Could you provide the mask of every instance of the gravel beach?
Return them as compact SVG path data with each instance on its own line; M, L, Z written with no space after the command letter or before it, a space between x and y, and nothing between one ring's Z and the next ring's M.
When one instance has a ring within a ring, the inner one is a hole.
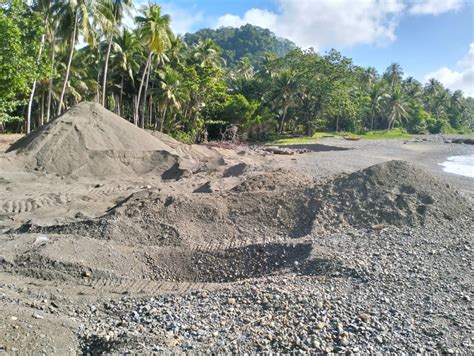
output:
M444 172L439 164L451 156L474 154L473 146L445 142L446 137L431 136L409 140L350 141L330 139L302 147L310 153L274 156L257 148L220 149L186 146L161 136L161 146L170 145L173 159L183 165L172 180L156 177L156 173L126 175L131 154L120 161L120 177L94 176L92 166L83 177L64 173L69 166L63 156L62 174L30 166L35 154L8 154L1 156L0 226L0 353L88 354L173 352L254 353L258 352L335 353L366 353L386 352L467 354L472 352L473 332L473 179ZM109 166L121 155L117 152L106 157ZM43 146L42 157L49 157Z

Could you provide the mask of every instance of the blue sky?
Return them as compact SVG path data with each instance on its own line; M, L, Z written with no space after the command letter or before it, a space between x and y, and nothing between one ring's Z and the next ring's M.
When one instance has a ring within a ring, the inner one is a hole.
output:
M232 0L172 0L156 1L172 18L172 27L177 33L192 32L204 27L238 26L248 23L268 28L280 36L288 38L301 47L313 47L320 52L324 52L331 48L335 48L353 59L356 64L366 66L375 66L381 73L393 61L401 64L406 74L425 82L430 77L435 77L452 90L461 89L468 95L474 96L474 5L472 0Z

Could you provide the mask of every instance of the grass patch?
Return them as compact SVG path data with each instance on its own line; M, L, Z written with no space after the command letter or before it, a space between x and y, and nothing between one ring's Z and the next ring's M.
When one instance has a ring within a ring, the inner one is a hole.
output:
M317 132L311 137L303 136L299 137L295 137L281 138L273 140L266 144L279 145L309 144L315 143L329 137L333 138L344 139L342 138L351 139L373 139L371 140L380 139L408 139L414 137L400 130L394 129L396 130L386 131L381 130L379 131L370 131L366 133L362 134L357 134L341 132L336 133L332 132Z
M303 144L309 144L314 143L320 140L321 140L321 138L309 137L294 137L290 138L283 138L274 140L267 143L267 144L276 145L284 145Z
M396 130L385 131L387 130L375 131L370 131L359 136L362 138L367 139L408 139L413 138L413 136L404 132L400 130Z

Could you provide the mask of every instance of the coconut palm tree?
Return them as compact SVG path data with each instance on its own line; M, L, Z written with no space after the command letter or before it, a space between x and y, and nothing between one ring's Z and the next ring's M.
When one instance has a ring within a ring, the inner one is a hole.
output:
M404 119L408 117L408 108L409 104L405 96L400 88L398 87L393 89L392 93L387 94L388 121L388 130L392 129L395 123L400 123Z
M368 95L369 100L368 105L370 116L370 130L373 130L374 128L375 117L380 113L382 108L381 104L384 97L384 92L383 83L378 82L373 85L370 88Z
M39 13L41 13L43 20L44 31L41 37L40 46L37 59L37 66L41 59L43 51L45 50L46 41L52 44L52 51L53 55L52 62L54 66L54 40L57 24L56 18L57 5L52 0L37 0L32 5L33 10ZM31 115L37 80L35 79L33 83L27 110L27 119L26 128L27 134L31 131ZM49 96L48 103L48 107L47 120L49 120L50 114L50 110L51 96ZM41 100L44 101L44 95ZM44 109L41 106L41 111ZM51 85L50 86L50 92L51 90Z
M420 100L423 91L423 87L421 83L412 77L409 77L404 80L402 84L402 88L405 94L406 95L411 98L415 100Z
M389 85L390 89L390 90L394 90L394 88L400 85L402 80L403 75L403 71L399 63L392 63L386 70L384 74L384 77Z
M281 112L282 112L280 125L279 129L279 133L282 135L288 110L295 102L295 93L297 92L298 84L296 78L294 74L290 69L285 69L287 70L283 70L276 75L273 81L273 88L270 93L270 101L276 103L281 107Z
M437 117L440 117L446 114L446 110L449 104L449 100L450 98L449 93L437 79L431 78L425 87L425 93L426 109L432 114Z
M102 88L102 105L105 106L106 96L106 91L108 70L109 60L111 52L113 40L121 25L124 14L125 13L129 12L133 5L133 0L101 0L99 8L103 16L101 16L102 21L100 22L103 31L107 38L107 48L104 65Z
M144 59L144 57L140 41L134 33L126 29L123 29L122 33L115 38L112 50L111 58L112 64L111 66L112 72L116 74L120 79L120 88L118 108L118 114L122 116L124 112L123 107L123 101L125 81L127 78L132 84L133 88L135 84L135 77L140 68L140 64Z
M455 90L451 96L448 110L449 114L449 119L451 126L455 128L461 125L463 115L465 111L465 102L463 96L463 92L460 90Z
M181 107L181 101L183 97L183 93L182 84L181 78L178 72L169 67L166 67L165 70L159 73L160 78L159 97L160 106L162 110L162 115L159 127L159 130L162 132L164 128L164 124L166 117L167 111L173 112L179 110Z
M168 56L171 63L175 67L184 63L186 58L188 48L186 44L183 39L179 36L175 36L175 37L171 39L171 46L168 52Z
M225 65L225 61L220 55L220 48L216 45L214 41L208 39L204 41L200 40L194 47L194 52L193 57L200 67L215 67L219 68Z
M95 46L96 37L94 35L93 19L101 15L96 12L96 1L92 0L61 0L58 15L60 19L60 33L65 40L69 41L69 54L66 67L66 71L58 105L57 115L60 115L64 105L64 98L69 80L72 62L76 47L76 42L80 33L92 48Z
M139 113L139 107L141 102L141 98L146 76L149 72L153 56L162 57L171 46L171 41L174 36L170 27L170 19L169 15L161 15L161 6L150 4L144 9L144 16L137 16L135 19L139 27L139 33L142 40L145 41L149 54L143 71L137 98L137 104L135 107L135 114L138 119ZM140 122L140 127L144 128L144 116L142 115Z
M373 67L369 67L363 71L362 76L362 82L367 91L368 90L369 90L376 81L377 79L377 72L375 68Z
M237 74L242 78L246 80L250 80L254 78L255 73L254 68L251 63L249 58L247 57L243 57L239 62L237 68Z

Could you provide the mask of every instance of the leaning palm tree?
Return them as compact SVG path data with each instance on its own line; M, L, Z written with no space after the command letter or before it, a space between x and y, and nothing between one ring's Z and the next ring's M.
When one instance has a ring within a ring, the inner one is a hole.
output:
M144 16L137 16L135 19L139 27L139 33L142 40L145 41L149 54L143 71L137 98L137 104L135 107L135 114L138 118L141 98L146 76L149 71L153 56L161 57L171 46L171 41L174 36L170 27L170 19L169 15L161 15L161 6L150 4L144 9ZM144 118L143 115L140 121L140 126L144 128Z
M80 33L92 48L95 46L96 37L94 35L93 18L97 16L96 7L96 1L90 0L74 0L70 1L66 0L61 0L58 16L60 19L60 33L65 40L69 41L69 53L64 80L59 100L57 115L60 115L64 105L64 98L69 80L72 62L76 47L76 42Z
M107 48L104 65L102 88L102 105L105 106L106 96L106 92L108 69L113 40L121 25L124 14L125 13L129 12L133 5L133 0L102 0L98 3L100 4L99 9L102 14L100 24L103 31L107 38Z

